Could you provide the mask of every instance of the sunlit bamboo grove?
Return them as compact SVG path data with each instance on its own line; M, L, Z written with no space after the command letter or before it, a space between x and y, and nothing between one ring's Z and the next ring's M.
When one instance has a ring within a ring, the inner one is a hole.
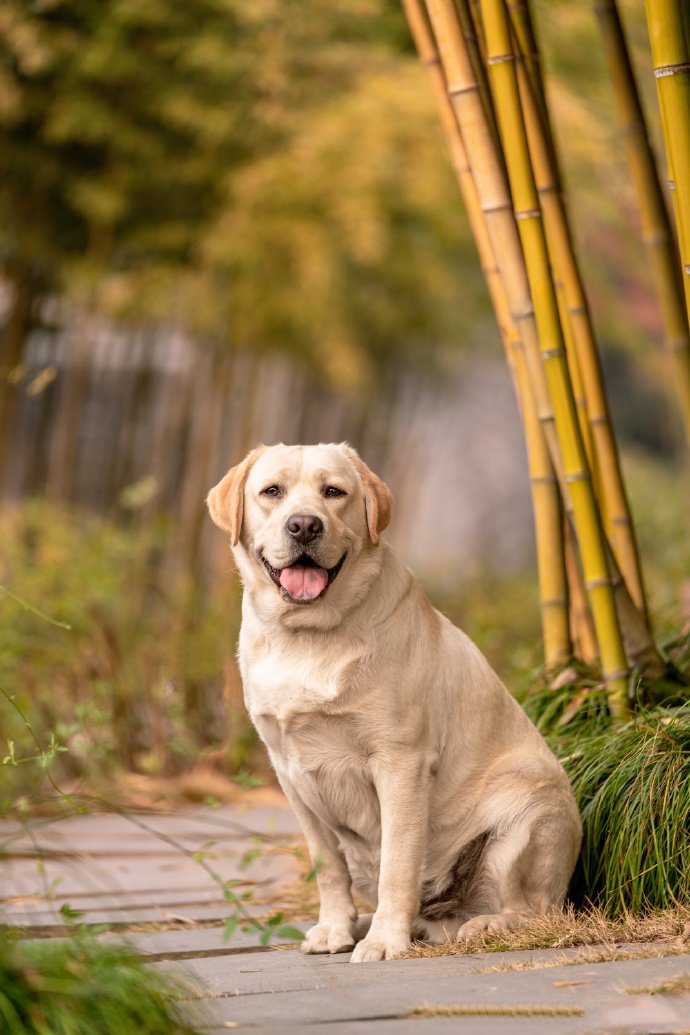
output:
M653 642L638 549L611 420L594 328L570 230L529 0L508 3L504 0L402 0L421 61L427 67L514 380L525 431L534 509L546 665L555 670L575 654L591 662L593 629L612 716L624 719L631 708L631 687L648 678L673 678ZM681 283L690 300L690 69L687 39L689 19L681 3L648 0L648 17L680 250L679 256L669 224L615 0L597 6L618 109L638 193L642 230L663 312L667 347L673 356L680 404L689 429L690 365L687 311L681 310Z

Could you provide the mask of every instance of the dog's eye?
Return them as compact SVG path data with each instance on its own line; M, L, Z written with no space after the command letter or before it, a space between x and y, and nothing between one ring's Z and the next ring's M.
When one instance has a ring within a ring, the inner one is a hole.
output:
M327 486L323 491L323 496L332 498L341 497L347 495L345 491L335 486Z
M262 490L260 494L270 498L279 498L282 494L282 489L277 485L270 485Z

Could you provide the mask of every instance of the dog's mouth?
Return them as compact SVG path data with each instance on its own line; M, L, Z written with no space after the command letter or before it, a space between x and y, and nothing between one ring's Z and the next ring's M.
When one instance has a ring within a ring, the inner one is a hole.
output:
M292 564L281 569L275 569L262 555L261 559L272 581L280 590L285 600L293 603L308 604L320 598L339 573L346 557L345 553L336 565L329 569L322 568L307 554L302 554Z

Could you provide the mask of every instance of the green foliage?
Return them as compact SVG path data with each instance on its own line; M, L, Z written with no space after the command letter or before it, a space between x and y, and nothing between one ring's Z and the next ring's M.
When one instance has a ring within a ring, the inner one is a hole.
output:
M522 703L530 717L542 734L554 744L564 744L563 750L567 753L574 741L580 734L588 735L609 730L611 726L607 691L596 675L583 669L579 672L573 669L576 678L555 688L545 685L526 695Z
M0 1028L9 1035L115 1035L136 1031L142 1035L194 1035L194 1029L182 1019L175 1001L184 995L188 998L195 994L191 987L155 968L146 966L139 955L125 945L104 945L81 933L58 943L43 941L17 941L5 936L0 939Z
M429 341L459 343L477 308L486 309L486 295L443 147L432 95L414 55L400 6L379 0L292 3L197 0L181 5L171 0L60 0L32 5L9 0L0 19L0 42L7 56L0 70L0 262L19 284L30 277L117 317L171 321L236 348L288 351L303 358L317 374L350 387L368 383L397 346L428 359ZM467 281L463 304L456 304L459 280Z
M19 794L36 795L46 770L19 763L36 755L35 737L50 755L59 754L56 777L102 778L123 765L151 771L171 772L198 758L203 745L220 741L225 729L208 730L202 714L204 688L222 702L221 674L236 641L238 618L236 586L229 586L223 599L204 597L184 579L172 576L162 562L168 531L157 524L126 530L78 512L34 503L3 512L0 523L3 546L0 581L11 593L0 593L0 685L6 696L0 698L3 767L0 799L5 807ZM246 736L248 721L233 715L236 736ZM35 613L34 606L57 621L51 623ZM22 712L33 730L29 736Z
M204 254L217 279L234 284L226 304L234 339L268 349L281 341L342 387L366 383L395 355L396 363L424 348L420 355L429 363L428 341L458 342L487 303L448 161L444 156L424 72L413 57L392 56L364 59L350 88L303 120L281 149L249 164L234 178L229 201L206 240ZM462 306L457 305L460 270L465 281Z
M635 516L648 591L650 606L658 636L663 642L675 638L677 631L687 618L688 603L686 596L690 590L690 536L688 532L690 513L690 482L688 478L687 457L683 456L675 463L661 463L648 453L639 450L626 452L624 458L626 481L629 491L632 511Z
M431 600L451 621L465 631L479 647L513 693L520 689L526 681L531 687L534 682L534 670L541 660L539 601L535 573L531 568L518 574L502 578L495 573L482 571L466 579L452 592L429 585L428 589Z
M573 785L583 819L584 833L583 849L571 890L577 900L588 899L612 916L688 904L690 883L690 706L673 712L661 710L644 714L626 726L597 730L572 738L570 751L562 759Z
M162 260L188 257L195 231L211 211L219 189L218 174L238 151L237 113L225 104L237 87L238 70L229 43L239 44L231 1L197 0L190 6L159 0L139 4L130 0L64 0L28 5L18 0L8 0L0 22L0 40L5 54L0 81L0 210L2 214L4 253L16 264L42 266L52 278L63 273L66 261L80 260L88 251L91 265L116 254L119 266L150 262L152 250Z

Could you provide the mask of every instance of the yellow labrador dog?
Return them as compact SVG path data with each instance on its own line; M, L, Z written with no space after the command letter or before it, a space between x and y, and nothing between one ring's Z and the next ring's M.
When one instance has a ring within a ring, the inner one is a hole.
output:
M229 472L207 497L213 521L228 533L244 587L239 656L247 706L286 794L301 822L313 860L319 860L320 916L301 946L307 954L353 951L352 962L378 961L407 951L412 934L434 941L462 939L477 931L507 928L561 903L579 850L582 826L566 775L542 738L471 641L429 604L418 584L380 535L391 519L391 492L347 444L310 446L260 446ZM365 918L357 918L352 889L375 909L364 938Z

